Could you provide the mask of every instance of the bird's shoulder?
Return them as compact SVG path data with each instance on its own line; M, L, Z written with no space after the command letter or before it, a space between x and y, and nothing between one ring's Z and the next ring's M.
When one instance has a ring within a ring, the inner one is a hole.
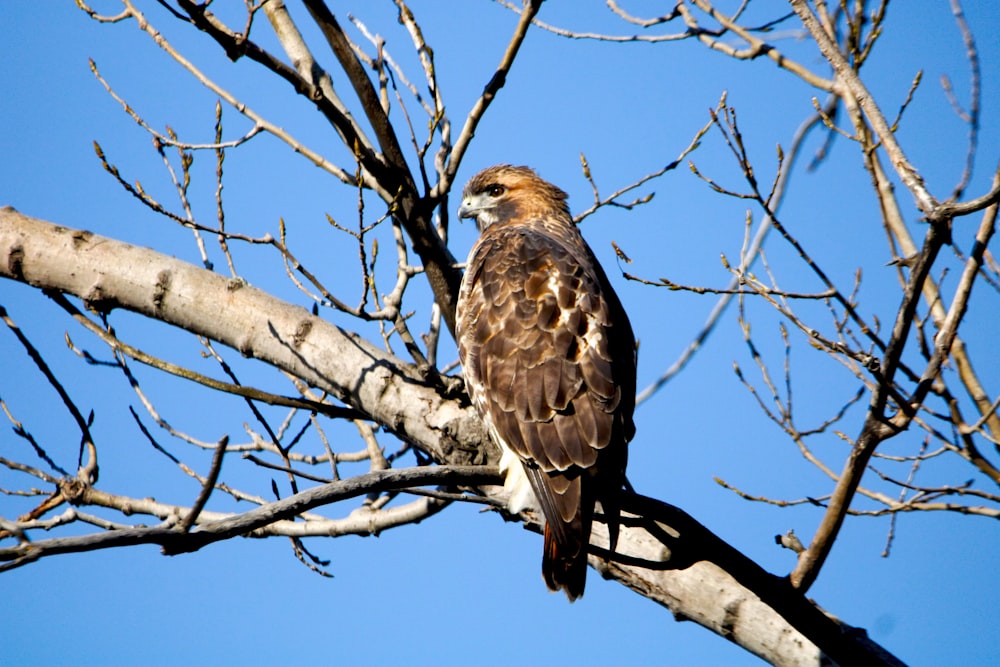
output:
M599 277L594 268L596 261L591 250L576 227L570 222L556 221L546 218L531 218L524 220L520 219L492 225L484 231L470 254L469 267L473 278L479 278L483 271L493 274L522 275L540 271L545 271L554 274L579 274L588 282L597 282Z

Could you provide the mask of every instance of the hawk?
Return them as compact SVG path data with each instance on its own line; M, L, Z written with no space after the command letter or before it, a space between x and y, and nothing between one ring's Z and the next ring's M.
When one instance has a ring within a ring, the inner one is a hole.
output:
M618 537L620 494L624 484L628 441L633 437L636 379L636 345L629 319L603 270L570 216L565 193L527 167L491 166L473 177L464 189L458 217L475 219L481 236L470 252L457 303L456 336L467 389L493 440L503 450L500 465L509 494L508 508L515 513L529 507L540 508L545 518L542 576L551 591L563 590L571 602L583 594L592 521L596 502L600 502L609 530L612 552Z

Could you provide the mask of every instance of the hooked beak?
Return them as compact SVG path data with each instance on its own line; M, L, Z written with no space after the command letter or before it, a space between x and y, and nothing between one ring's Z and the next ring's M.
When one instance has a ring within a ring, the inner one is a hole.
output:
M457 212L459 219L472 218L476 217L478 209L474 204L471 198L467 197L462 199L463 200Z
M494 203L485 193L478 193L474 194L465 194L457 213L460 219L465 218L474 219L480 231L491 222L493 212L492 207Z

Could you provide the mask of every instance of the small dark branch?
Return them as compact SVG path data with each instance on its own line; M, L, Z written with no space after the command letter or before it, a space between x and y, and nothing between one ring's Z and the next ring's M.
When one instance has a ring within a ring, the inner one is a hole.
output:
M806 167L807 172L815 171L830 153L835 139L842 133L836 126L836 121L840 108L840 98L836 95L829 95L825 103L820 106L820 110L815 118L815 122L821 122L827 127L827 131L821 144Z
M142 421L133 407L129 405L129 411L141 433L143 434L154 449L162 454L176 465L181 466L185 465L174 455L165 448L156 440Z
M903 115L906 110L912 101L915 93L922 80L923 75L923 71L919 70L915 76L908 91L907 95L890 127L893 132L897 131Z
M125 112L156 141L165 146L178 146L188 150L214 150L238 147L253 138L264 130L263 126L256 124L244 135L237 139L223 142L220 136L217 136L215 142L211 144L184 142L178 140L177 136L172 133L161 133L148 124L131 105L118 95L108 82L101 74L95 60L89 59L90 70L112 98L121 105Z
M911 500L901 504L895 504L881 509L871 510L851 510L851 514L855 516L876 517L882 517L907 512L949 512L969 516L975 516L1000 520L1000 510L991 507L973 506L960 503L944 502L915 502Z
M293 475L300 478L319 483L329 483L333 480L301 471L288 466L278 465L264 460L252 454L246 453L242 457L258 466L272 470L283 472L289 475Z
M93 145L95 152L103 167L119 184L123 189L153 211L196 232L205 229L199 225L190 217L186 218L170 211L145 191L140 181L136 181L134 185L126 180L115 165L109 162L101 146L95 141ZM162 149L162 144L154 144L158 151Z
M631 15L621 8L616 0L607 0L607 6L611 11L625 21L639 26L645 28L669 22L679 17L680 13L676 6L670 13L661 16L645 19L639 18Z
M783 508L803 505L822 506L829 499L828 495L816 498L811 497L792 500L777 499L766 496L758 495L754 495L740 489L715 476L714 480L719 486L732 492L739 497L749 501L762 503Z
M572 31L549 24L535 18L531 21L536 27L559 36L574 39L583 39L610 42L641 42L650 43L682 40L694 37L695 33L689 30L679 33L655 35L642 34L638 35L613 35L600 33ZM524 11L514 3L507 0L494 0L498 4L511 11L522 16L524 15ZM680 16L679 5L674 10L675 18Z
M798 431L798 435L803 438L823 433L831 426L842 420L848 409L854 405L865 395L866 387L862 384L856 391L852 397L842 406L834 416L822 422L818 427L810 429Z
M743 193L728 189L724 187L709 177L700 172L693 162L688 161L689 168L694 175L705 182L714 192L739 199L755 199L754 193Z
M506 511L507 506L506 502L492 497L472 495L468 493L462 493L438 489L434 490L419 488L400 490L403 494L420 496L450 502L462 502L482 505L502 511Z
M294 554L299 561L311 571L325 578L332 578L334 575L325 569L330 564L330 560L324 560L319 558L306 549L301 539L296 537L289 538Z
M751 394L757 402L759 407L770 420L783 429L787 429L787 425L785 420L782 415L772 412L765 401L755 387L746 377L738 363L733 362L733 369L738 379ZM751 351L751 356L755 355L755 351ZM752 343L747 341L748 345L752 347Z
M229 439L228 435L223 437L218 441L213 456L209 472L205 479L200 492L190 510L179 525L179 529L184 532L188 532L195 523L198 517L211 495L219 476Z
M543 0L529 0L520 14L520 19L497 68L468 115L443 171L439 174L440 180L430 193L432 199L443 197L451 189L456 174L469 144L474 136L479 123L498 92L506 84L506 79L533 19L541 7Z
M897 502L902 503L905 501L907 488L912 488L912 484L923 460L930 443L930 436L924 438L918 454L911 463L908 477L905 483L901 485L900 491ZM886 537L886 543L882 553L882 557L888 557L895 537L896 527L896 523L898 514L891 514L889 528ZM872 466L871 470L884 479L889 479Z
M978 146L980 123L981 74L978 51L974 37L965 17L960 0L950 0L951 8L962 37L970 70L970 101L968 113L963 111L955 96L947 77L942 75L942 85L957 114L968 124L969 132L965 166L960 180L952 192L951 200L958 200L964 192L971 178Z
M995 494L991 494L972 488L973 480L969 480L959 485L952 485L936 487L925 487L913 484L912 482L915 471L919 466L920 461L918 458L913 464L907 480L899 480L873 467L871 469L880 479L898 487L904 491L914 491L917 495L908 502L902 496L899 501L900 505L914 502L918 502L931 497L935 498L947 495L972 496L996 502L1000 498ZM927 442L926 438L922 450L926 447Z
M69 476L68 472L54 461L41 446L30 432L26 430L21 422L14 418L5 402L0 398L0 407L11 422L12 422L15 435L24 439L30 444L38 457L42 460L53 470L65 477ZM0 314L4 313L2 305L0 306ZM54 481L54 477L49 479Z
M46 294L86 329L100 338L111 348L143 364L216 390L269 404L303 409L320 413L333 418L357 418L362 416L357 410L304 399L273 394L254 388L220 381L150 355L125 343L113 335L112 331L101 328L78 309L60 292L47 291Z
M665 287L673 291L683 291L697 294L730 295L768 296L786 299L819 300L827 300L835 296L835 291L831 290L813 293L784 291L767 287L762 284L756 285L751 288L715 288L693 285L685 285L674 282L664 276L656 280L645 279L626 272L622 275L629 280L650 286L659 287Z
M676 159L657 171L650 173L619 189L607 197L601 198L596 184L593 179L588 162L583 154L580 155L581 164L585 177L591 185L594 196L594 202L591 207L578 214L574 218L574 222L578 224L601 208L607 206L621 207L630 210L639 205L647 203L653 198L654 192L627 203L618 202L618 198L652 180L656 179L677 168L685 157L698 148L703 137L712 125L711 120L706 125L699 130L689 144L679 155ZM720 102L720 107L724 102L724 97Z
M279 239L272 239L269 234L264 240L272 245L281 255L286 268L286 273L298 289L314 299L348 314L366 320L376 318L366 311L353 308L333 295L311 271L299 262L296 256L288 249L287 238L287 228L284 219L279 218ZM295 272L301 275L319 292L319 299L314 295L294 276ZM327 218L331 225L340 230L349 233L353 233L339 226L329 215Z
M783 401L771 377L767 363L763 360L751 335L751 329L745 315L743 298L739 303L739 314L738 318L745 344L752 359L757 367L763 382L768 390L776 412L772 412L765 402L758 394L755 388L748 383L738 365L734 363L734 369L742 383L748 388L755 397L763 411L777 424L783 428L788 429L790 422L790 406Z
M0 317L22 345L29 356L59 396L80 430L81 434L81 440L78 458L78 467L83 468L84 451L94 447L94 443L90 429L93 414L91 412L90 418L85 418L37 349L32 344L8 314L6 308L0 305ZM93 479L89 480L92 484L97 478L97 470L93 469ZM62 469L50 462L54 469L61 471ZM48 457L43 457L45 460L49 461ZM36 446L36 452L40 450Z

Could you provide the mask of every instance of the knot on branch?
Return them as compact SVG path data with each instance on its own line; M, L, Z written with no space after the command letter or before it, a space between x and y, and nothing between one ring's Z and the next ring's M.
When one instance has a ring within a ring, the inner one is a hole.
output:
M59 483L59 490L64 499L71 505L76 506L83 504L85 494L89 487L89 484L80 478L72 477L74 478L64 478Z
M441 436L441 448L447 464L454 465L495 465L499 462L500 454L499 448L494 444L478 420L464 419L458 419L447 422L440 430Z

